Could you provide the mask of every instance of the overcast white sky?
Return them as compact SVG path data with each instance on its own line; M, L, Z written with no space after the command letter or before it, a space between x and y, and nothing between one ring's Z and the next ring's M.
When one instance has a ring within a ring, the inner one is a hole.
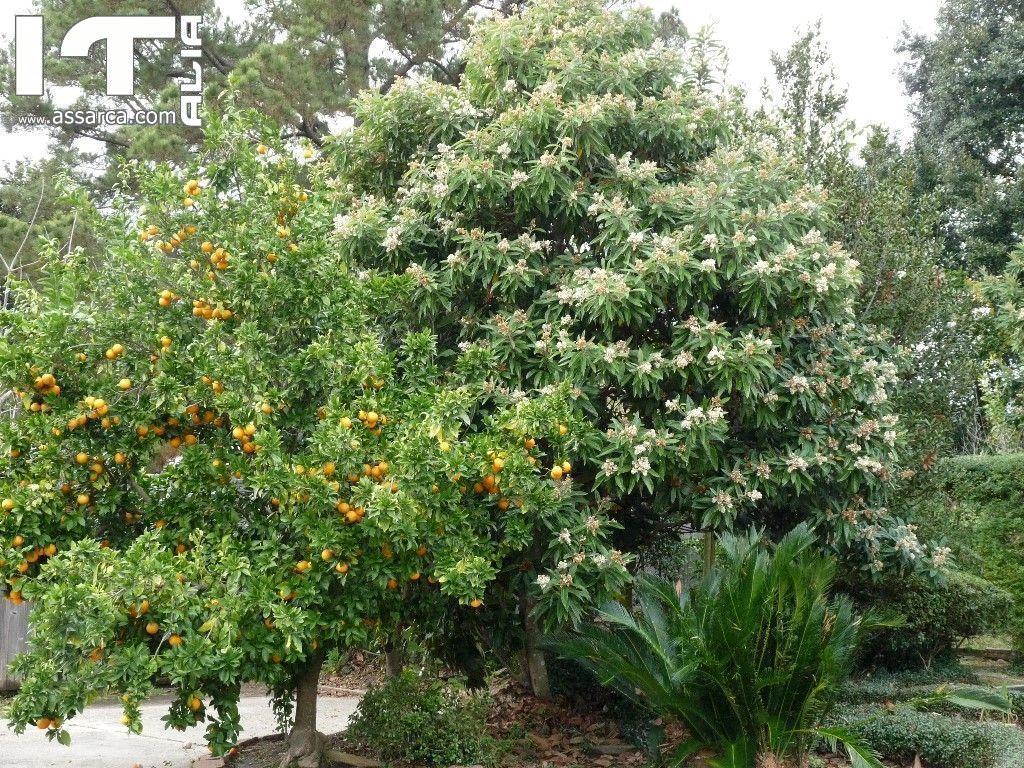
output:
M824 38L830 46L838 75L849 87L849 115L861 125L878 123L904 133L910 127L904 97L896 72L900 62L894 50L904 23L919 32L932 32L939 0L860 0L856 2L837 2L829 0L647 0L646 4L661 11L676 6L691 30L710 23L730 53L730 78L756 96L770 69L769 52L786 48L795 37L795 30L822 17ZM0 134L0 164L43 156L46 152L46 140L39 133L23 132ZM0 11L0 40L8 41L13 34L15 14L31 12L32 0L5 0ZM222 11L233 18L245 18L244 0L217 0Z

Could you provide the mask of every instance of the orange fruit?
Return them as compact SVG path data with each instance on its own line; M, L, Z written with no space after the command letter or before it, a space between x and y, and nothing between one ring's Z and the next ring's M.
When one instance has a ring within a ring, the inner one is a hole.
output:
M334 558L334 551L328 548L321 551L321 557L324 561L328 561Z
M145 630L148 634L153 635L157 634L159 630L159 625L156 621L151 621L146 624Z
M387 589L392 590L397 589L397 585L398 585L397 581L393 578L389 578L387 582Z
M178 647L182 645L183 641L180 635L176 634L172 634L168 639L168 644L172 647Z
M343 574L347 573L349 569L349 565L346 563L340 563L336 566L335 570L339 573Z
M563 471L561 467L556 465L557 466L553 467L550 473L551 478L557 481L561 479L563 475Z
M202 708L202 701L197 697L192 697L189 701L189 708L194 712L196 712Z

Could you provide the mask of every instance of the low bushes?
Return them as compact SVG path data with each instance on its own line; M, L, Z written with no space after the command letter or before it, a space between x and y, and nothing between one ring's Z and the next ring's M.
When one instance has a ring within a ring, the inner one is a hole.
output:
M972 720L944 713L918 711L905 707L897 707L889 711L859 707L845 711L836 723L856 733L863 741L884 758L908 764L917 754L928 768L1018 768L1024 764L1024 735L1017 727L1003 723Z
M403 760L440 766L457 764L492 763L496 752L495 742L487 733L487 717L489 698L486 693L469 693L456 686L407 671L401 675L369 689L361 701L344 734L348 740L379 755L384 760Z
M896 670L929 667L938 661L948 661L957 645L965 639L1001 627L1014 603L1008 592L978 576L953 570L942 581L936 582L906 575L876 584L844 585L861 608L882 606L902 615L906 622L901 626L881 629L868 638L861 651L864 665Z

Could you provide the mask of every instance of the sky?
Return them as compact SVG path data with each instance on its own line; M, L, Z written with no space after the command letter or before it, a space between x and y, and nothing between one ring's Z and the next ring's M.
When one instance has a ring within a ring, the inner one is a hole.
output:
M831 51L836 72L849 89L848 115L860 125L879 124L906 136L911 125L897 71L901 60L894 50L904 24L917 32L932 33L939 0L860 0L854 3L831 0L648 0L644 3L659 11L677 6L683 20L691 30L710 24L729 52L729 80L746 88L755 104L765 78L770 74L770 55L773 50L785 50L796 36L796 32L821 17L823 36ZM0 128L0 165L21 160L40 158L46 154L47 144L42 134L24 131L5 134ZM5 0L0 11L0 40L4 46L13 35L15 15L31 12L32 0ZM217 0L222 11L233 20L245 19L244 0Z

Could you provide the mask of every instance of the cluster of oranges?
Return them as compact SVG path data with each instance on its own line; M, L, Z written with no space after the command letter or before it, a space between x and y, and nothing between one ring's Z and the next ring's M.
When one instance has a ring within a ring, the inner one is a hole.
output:
M197 299L193 301L193 308L192 312L193 316L203 318L207 320L225 320L230 319L233 315L232 310L221 307L215 307L207 301L202 299Z
M185 196L182 201L183 208L191 208L194 204L194 198L198 197L201 193L202 189L199 181L194 179L189 181L184 185L183 190Z
M214 379L208 375L203 375L201 378L202 383L208 386L210 386L214 393L218 395L224 393L224 388L223 383L216 379Z
M159 293L158 303L161 308L170 308L174 302L178 300L181 297L169 289L164 289Z
M23 560L17 565L16 569L19 574L23 575L28 573L32 564L39 562L41 559L55 556L58 550L56 544L50 543L44 546L35 546L23 553ZM17 586L17 579L11 579L10 583L11 589L7 596L10 601L16 605L20 604L25 600ZM25 538L19 534L14 536L11 541L11 547L15 549L22 549L26 544ZM0 561L0 565L6 565L6 561Z
M252 441L257 431L255 424L249 423L244 426L235 425L232 429L232 437L240 443L243 453L250 454L256 453L260 447Z
M165 253L171 253L180 247L187 239L198 231L196 225L188 225L174 233L166 240L154 240L154 246ZM140 233L139 238L143 241L151 240L157 236L160 231L155 225L151 225Z
M104 356L108 361L113 361L119 359L123 354L125 350L124 346L119 343L115 343L105 351Z
M223 271L227 269L229 264L230 254L227 250L222 247L216 247L209 241L204 241L200 247L201 251L209 256L209 260L212 266L217 269ZM193 262L194 269L198 263L199 262Z
M34 382L34 388L41 396L50 395L59 396L61 392L61 388L57 383L55 376L51 373L46 373L37 377Z
M344 517L347 523L354 524L361 522L365 516L365 508L361 506L355 506L346 501L340 500L335 505L336 510Z
M88 411L68 420L67 427L71 431L84 426L91 420L97 420L104 430L120 424L120 416L109 416L109 405L104 399L89 395L82 400L80 405Z

